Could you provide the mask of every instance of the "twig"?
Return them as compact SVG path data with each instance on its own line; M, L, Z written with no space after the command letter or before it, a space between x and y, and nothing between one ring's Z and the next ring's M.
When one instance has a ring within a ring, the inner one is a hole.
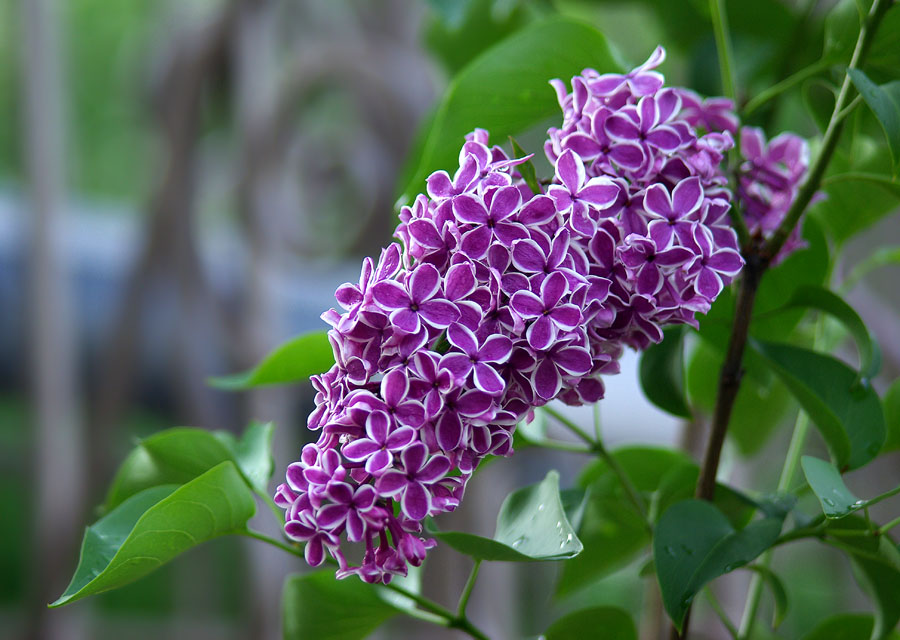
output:
M629 498L649 528L648 513L646 505L641 495L625 471L618 462L605 447L600 439L594 440L580 427L564 415L548 406L543 406L543 410L587 443L591 451L604 460L619 480Z
M742 360L747 340L756 293L765 268L753 255L746 257L747 262L740 281L736 308L730 337L725 359L721 371L710 436L698 479L696 497L712 501L721 452L734 403L739 390L742 372Z

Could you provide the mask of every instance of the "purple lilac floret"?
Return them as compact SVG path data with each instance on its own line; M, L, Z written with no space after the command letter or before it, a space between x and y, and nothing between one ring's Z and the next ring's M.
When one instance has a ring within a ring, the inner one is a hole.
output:
M510 158L500 147L488 145L488 132L477 129L465 139L454 176L439 170L427 179L427 192L401 210L396 243L383 250L378 262L364 260L359 283L342 285L335 294L341 309L324 313L337 364L312 380L318 395L307 425L321 434L288 469L274 499L286 512L285 534L306 546L306 560L315 567L329 554L338 562L338 578L354 574L368 582L385 582L420 564L434 541L423 534L423 519L456 509L475 467L488 455L511 456L514 427L554 398L575 406L603 398L602 374L615 373L625 345L640 350L662 339L662 327L682 322L696 326L695 313L704 313L744 265L728 215L732 199L722 165L738 123L731 104L725 99L704 100L683 89L666 88L656 68L666 56L660 47L645 64L626 74L601 74L589 69L572 80L572 91L554 79L564 117L562 127L549 130L545 151L556 172L545 193L534 194L515 169L528 158ZM805 148L786 136L768 144L744 130L757 144L744 143L746 163L740 189L755 227L767 232L788 204L805 172ZM362 545L355 565L346 558L344 540Z

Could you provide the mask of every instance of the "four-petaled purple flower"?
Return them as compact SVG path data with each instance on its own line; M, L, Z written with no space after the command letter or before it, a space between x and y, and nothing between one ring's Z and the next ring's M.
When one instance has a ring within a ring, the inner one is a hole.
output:
M581 312L577 306L567 302L560 304L569 291L568 281L562 273L557 271L552 273L544 279L540 286L540 296L528 290L517 291L510 299L510 308L523 319L534 320L527 329L526 336L529 345L536 350L546 350L557 338L560 331L573 331L582 320Z
M390 312L390 319L395 327L406 333L418 333L422 322L435 328L445 328L458 319L460 313L453 303L438 297L441 284L441 276L433 265L425 263L418 266L410 275L405 286L393 280L387 280L380 282L373 287L373 298L384 310Z
M551 186L548 190L548 195L553 198L560 213L570 213L570 225L573 231L587 237L592 237L596 229L596 220L589 214L593 211L600 215L599 211L608 207L615 202L619 194L619 186L608 177L597 177L587 180L583 162L572 150L566 150L556 161L556 174L561 184Z
M381 475L393 462L393 454L401 450L413 442L416 437L416 430L408 426L396 427L388 414L383 411L373 411L367 417L365 430L366 436L352 441L342 447L342 452L349 461L359 463L365 463L365 471L374 476Z
M431 511L432 495L429 488L443 478L451 467L450 459L443 455L435 455L429 458L426 446L421 443L414 443L401 452L402 470L396 469L389 470L376 481L375 489L382 497L397 498L404 514L410 519L421 520Z
M441 361L441 366L447 368L463 385L471 373L476 388L491 395L500 394L505 387L504 381L491 365L505 363L511 355L513 343L506 335L493 335L487 338L479 345L479 340L471 330L460 324L453 324L447 330L447 340L463 353L448 353Z
M346 525L347 539L352 542L358 542L363 539L367 523L378 519L372 516L378 513L378 508L375 504L378 496L372 485L364 484L355 488L346 482L338 482L329 486L327 494L332 503L322 508L318 513L316 521L319 526L327 530L334 530L342 525Z
M710 230L705 226L698 224L694 226L693 238L696 254L687 268L688 273L694 274L696 278L695 288L698 293L709 300L714 300L724 287L723 277L730 281L743 267L744 262L739 253L733 249L717 248Z

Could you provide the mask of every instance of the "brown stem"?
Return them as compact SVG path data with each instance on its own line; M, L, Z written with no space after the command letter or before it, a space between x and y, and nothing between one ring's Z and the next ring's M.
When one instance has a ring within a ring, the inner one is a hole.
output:
M749 255L740 282L733 324L724 362L720 373L718 389L710 436L698 480L695 497L712 501L721 452L734 403L739 390L742 373L742 362L752 315L752 310L760 280L765 270L765 264L756 257Z

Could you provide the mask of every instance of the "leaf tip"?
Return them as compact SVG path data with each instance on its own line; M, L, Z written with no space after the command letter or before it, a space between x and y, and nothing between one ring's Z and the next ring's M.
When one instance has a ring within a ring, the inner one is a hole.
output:
M250 376L247 372L233 374L220 376L211 376L206 378L206 384L211 388L227 391L234 391L247 389Z

